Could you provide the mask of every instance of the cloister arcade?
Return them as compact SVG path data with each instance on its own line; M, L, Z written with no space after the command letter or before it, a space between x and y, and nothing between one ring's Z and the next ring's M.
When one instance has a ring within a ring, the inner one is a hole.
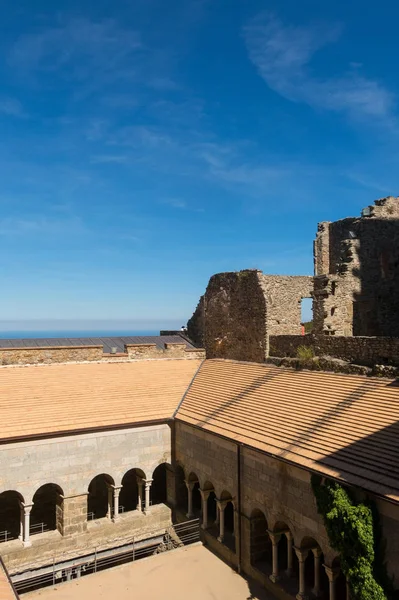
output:
M147 478L143 470L139 468L133 468L125 472L119 483L110 475L105 473L99 474L92 478L87 487L87 520L108 518L114 521L118 520L120 514L135 511L146 514L152 505L167 503L167 463L162 463L155 468L151 478ZM0 493L0 543L15 539L19 539L26 547L31 545L30 536L57 529L62 535L63 531L64 492L61 487L53 483L46 483L37 489L31 501L27 501L18 491L10 490Z
M284 520L275 520L271 527L264 510L256 507L248 517L242 514L240 518L249 520L249 559L251 567L279 585L298 600L310 597L318 597L328 600L350 600L349 590L339 564L339 557L335 557L332 562L325 563L323 551L316 539L296 532ZM181 492L177 497L177 503L181 514L185 513L187 518L200 517L201 528L237 554L236 544L239 518L236 499L226 490L217 493L213 484L207 480L202 486L196 473L189 472L183 481L184 469L180 465L175 471L177 487ZM182 492L182 481L185 485L187 493ZM201 499L200 510L197 510Z

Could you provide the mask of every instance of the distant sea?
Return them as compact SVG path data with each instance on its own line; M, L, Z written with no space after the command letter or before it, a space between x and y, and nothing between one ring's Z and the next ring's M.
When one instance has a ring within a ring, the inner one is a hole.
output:
M34 331L30 330L26 331L20 330L11 330L9 331L0 331L0 339L16 339L49 338L81 338L116 337L139 336L148 336L159 335L159 330L45 330Z

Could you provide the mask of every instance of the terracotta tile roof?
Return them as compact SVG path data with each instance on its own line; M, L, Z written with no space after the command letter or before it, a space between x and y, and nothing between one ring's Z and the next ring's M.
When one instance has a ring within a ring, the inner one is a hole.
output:
M11 584L8 577L4 566L0 558L0 600L18 600L18 597Z
M203 364L187 393L176 415L177 419L269 453L281 459L369 490L399 502L399 381L308 371L295 371L267 365L220 360L207 360Z
M132 424L139 422L172 418L174 412L200 364L200 360L149 360L129 363L90 363L0 368L0 440L39 435Z

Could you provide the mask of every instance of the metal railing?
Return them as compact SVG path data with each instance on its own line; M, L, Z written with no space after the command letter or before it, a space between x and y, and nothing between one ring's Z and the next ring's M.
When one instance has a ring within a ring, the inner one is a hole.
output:
M36 570L14 575L10 578L19 594L48 586L51 586L76 579L85 575L126 563L135 561L148 556L155 555L200 541L199 518L171 526L166 529L150 533L146 540L131 538L122 546L105 550L95 547L84 556L61 562L54 556L52 564Z
M0 543L10 541L8 540L18 539L18 535L15 533L5 530L4 531L0 531Z
M39 523L31 525L30 524L29 532L30 530L30 535L34 535L48 531L52 530L51 529L48 525L48 524L41 522L43 523Z

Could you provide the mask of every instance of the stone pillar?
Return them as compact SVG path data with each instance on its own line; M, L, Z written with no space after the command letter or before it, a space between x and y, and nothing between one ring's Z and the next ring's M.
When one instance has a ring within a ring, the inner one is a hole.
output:
M296 600L308 600L305 592L305 562L308 555L309 551L308 549L304 549L294 548L299 562L299 590L296 596Z
M114 522L118 520L119 516L119 497L121 489L121 487L115 487L114 485L113 491L114 507L113 520Z
M349 583L350 582L346 581L346 600L351 600L351 593Z
M329 600L335 600L335 581L339 574L339 568L334 568L324 565L325 570L329 580Z
M175 508L177 504L176 493L176 479L175 472L172 466L167 464L166 467L166 502L170 507Z
M141 477L137 477L136 480L137 480L138 494L138 500L136 508L139 512L142 512L143 491L143 487L144 483L143 479Z
M30 515L33 505L28 505L24 504L23 507L24 518L23 535L23 543L24 547L28 547L31 546L30 537Z
M62 531L59 532L65 536L71 535L75 536L87 532L87 493L81 495L63 498L62 507L63 511L62 526Z
M279 575L278 556L278 544L281 538L281 534L277 534L270 531L268 531L269 536L272 543L272 573L269 578L274 584L280 579Z
M202 489L198 490L200 491L202 502L202 520L201 529L206 530L208 526L208 500L210 493L210 491L206 490L201 490Z
M290 531L286 531L285 533L284 531L287 541L287 568L286 572L287 576L291 577L293 572L293 537L291 532Z
M107 484L108 494L108 506L107 513L106 517L110 519L112 518L112 514L113 490L113 486L109 484Z
M223 543L224 539L225 530L224 525L224 512L227 505L227 501L223 501L217 500L218 507L219 511L219 534L218 538L217 538L219 542Z
M151 485L153 480L151 479L146 479L148 480L144 480L145 488L145 507L144 511L146 514L149 510L150 506L150 493Z
M189 482L185 482L188 492L188 510L186 515L188 519L192 519L194 515L193 513L192 504L192 495L194 487L194 486L196 482Z
M216 506L216 514L215 525L219 526L220 522L220 515L218 502L215 498Z
M18 538L22 543L23 540L24 522L24 506L22 502L20 502L20 532Z
M314 556L314 586L312 592L315 597L319 597L321 593L320 586L320 569L321 563L320 561L322 552L320 548L312 548L312 552Z

